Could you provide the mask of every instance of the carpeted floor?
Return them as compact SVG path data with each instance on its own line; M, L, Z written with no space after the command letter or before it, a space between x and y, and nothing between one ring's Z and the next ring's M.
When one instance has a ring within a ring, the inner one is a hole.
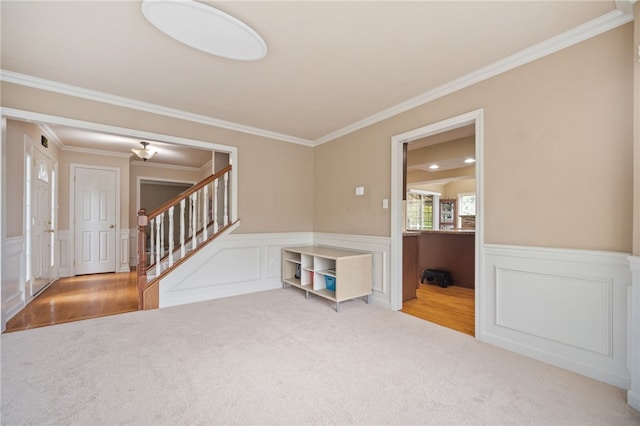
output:
M131 424L147 425L214 424L436 424L640 425L640 414L626 405L625 391L480 342L471 337L406 315L363 303L358 300L343 303L339 314L324 300L313 296L307 301L301 291L289 288L145 312L138 312L6 334L1 336L1 420L3 425L36 424L92 425Z

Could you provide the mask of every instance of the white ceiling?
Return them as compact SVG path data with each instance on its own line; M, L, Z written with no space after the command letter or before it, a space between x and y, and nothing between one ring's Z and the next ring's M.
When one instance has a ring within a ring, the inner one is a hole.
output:
M190 48L167 37L143 18L140 1L53 1L0 1L2 25L1 65L3 70L199 115L233 125L281 135L283 139L313 143L367 118L405 102L479 69L615 10L616 1L261 1L207 2L249 24L266 40L269 54L261 61L243 62L215 57ZM71 146L81 142L67 138L63 142Z

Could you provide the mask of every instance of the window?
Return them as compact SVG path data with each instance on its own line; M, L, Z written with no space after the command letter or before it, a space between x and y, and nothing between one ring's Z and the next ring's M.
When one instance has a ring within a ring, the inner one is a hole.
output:
M462 216L476 216L476 197L475 193L467 193L465 194L458 194L458 204L459 208L458 221L458 228L464 228L462 221L463 220Z
M439 202L439 194L431 193L424 191L418 191L412 190L407 193L405 217L407 230L428 230L437 229L437 224L434 224L434 217L437 221L437 212L435 207Z

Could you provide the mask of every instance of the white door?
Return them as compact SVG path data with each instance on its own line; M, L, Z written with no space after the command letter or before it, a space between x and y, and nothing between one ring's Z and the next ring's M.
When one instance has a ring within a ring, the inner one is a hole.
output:
M110 272L115 272L116 268L115 252L116 230L116 170L110 170L76 167L74 179L75 185L74 198L75 210L75 275Z
M54 217L52 208L53 202L52 198L54 178L54 170L52 166L52 160L38 150L33 150L33 166L31 170L31 219L31 263L30 292L29 296L34 296L54 279Z

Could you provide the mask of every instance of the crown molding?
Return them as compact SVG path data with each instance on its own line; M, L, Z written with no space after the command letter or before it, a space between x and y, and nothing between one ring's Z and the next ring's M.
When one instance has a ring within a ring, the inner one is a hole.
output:
M48 80L11 71L0 69L0 81L48 91L132 109L192 122L263 137L312 147L313 141L267 130L244 125L210 117L128 98Z
M107 156L123 158L129 158L134 154L129 154L117 152L87 148L81 147L65 146L61 149L66 152L75 152L88 154L95 155Z
M563 33L500 60L399 104L317 139L312 142L314 147L354 132L430 102L520 66L536 60L630 22L633 21L633 15L625 12L627 8L620 5L629 1L616 1L617 9Z

